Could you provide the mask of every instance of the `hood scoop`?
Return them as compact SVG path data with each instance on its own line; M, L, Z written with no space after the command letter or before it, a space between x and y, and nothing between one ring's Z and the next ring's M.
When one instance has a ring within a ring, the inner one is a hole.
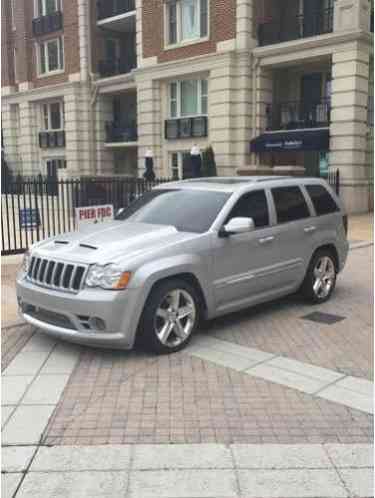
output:
M89 249L96 250L99 248L97 247L89 244L81 243L79 245L80 247Z
M60 245L66 245L70 243L68 241L60 240L55 240L54 243Z

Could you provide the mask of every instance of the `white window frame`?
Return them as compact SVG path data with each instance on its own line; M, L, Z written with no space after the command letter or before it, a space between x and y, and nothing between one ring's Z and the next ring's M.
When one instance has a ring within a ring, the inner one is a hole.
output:
M65 57L64 44L64 39L61 35L60 37L50 39L37 43L36 44L37 66L37 73L39 78L61 73L63 73L65 64L64 61ZM57 40L58 48L58 68L53 70L49 70L48 56L48 52L47 48L49 43L55 42ZM42 72L42 63L41 65L42 58L41 54L42 46L45 46L45 72Z
M166 49L174 48L183 45L187 45L208 40L210 35L210 0L207 0L207 20L206 35L201 36L201 0L198 0L199 7L198 8L199 15L198 16L198 28L199 34L197 37L193 38L182 39L182 17L181 0L176 0L176 42L170 44L169 21L169 7L168 2L164 2L164 44Z
M46 0L42 0L42 12L39 12L39 4L38 0L34 0L34 18L38 18L46 15ZM59 12L60 10L62 13L62 8L63 0L54 0L55 4L55 12Z
M19 79L18 62L18 56L17 49L15 46L13 49L13 56L14 74L14 80L16 84L19 83Z
M169 82L168 89L168 117L171 119L177 119L193 117L202 116L208 116L208 81L206 78L200 79L194 79L174 80ZM185 115L181 116L181 99L182 95L181 90L181 84L186 81L198 81L198 95L197 99L198 103L198 110L196 114ZM176 108L176 116L172 116L171 109L172 94L171 87L174 83L177 89L176 94L177 103ZM206 96L207 102L207 112L203 113L202 106L202 96L204 95L202 91L203 83L201 82L206 82L207 86L207 92Z
M53 101L44 102L40 104L40 130L44 132L59 131L64 130L65 124L64 106L64 102L60 100L55 100ZM52 122L51 115L51 105L55 104L59 104L60 112L60 119L61 125L58 129L52 128L51 123ZM45 124L45 110L47 107L47 129Z

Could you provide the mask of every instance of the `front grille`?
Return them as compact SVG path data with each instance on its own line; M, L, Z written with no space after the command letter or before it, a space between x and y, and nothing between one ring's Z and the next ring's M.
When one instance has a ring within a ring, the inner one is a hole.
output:
M86 266L60 262L38 257L32 257L28 273L28 280L44 287L76 293L81 289L87 268Z

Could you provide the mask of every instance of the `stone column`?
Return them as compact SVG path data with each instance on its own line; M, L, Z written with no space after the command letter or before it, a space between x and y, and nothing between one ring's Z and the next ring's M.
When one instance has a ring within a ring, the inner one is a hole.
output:
M350 45L346 45L346 49L335 52L332 58L332 104L330 134L330 170L340 170L341 184L341 195L349 212L364 212L368 210L369 198L369 191L370 165L366 162L367 139L367 112L369 81L369 46L357 40Z
M20 102L19 108L20 120L19 148L22 164L22 171L24 175L34 175L39 173L39 136L38 134L39 128L36 117L36 111L37 113L36 105L28 101Z
M154 170L157 177L167 174L167 164L163 168L162 159L161 141L163 131L161 117L161 99L160 82L156 80L152 80L150 75L144 75L141 77L137 77L137 115L138 137L138 175L142 177L145 167L145 154L148 149L152 150L154 161Z
M370 12L371 6L369 0L335 0L334 9L334 32L349 30L359 30L369 31L370 25Z
M255 5L255 0L237 0L236 21L236 46L237 50L250 49L256 46L257 40L256 42L257 37L256 33L254 29L255 25L253 17L254 17Z
M104 95L99 95L96 100L94 112L95 132L95 142L96 152L97 170L98 174L108 175L113 174L114 170L113 152L105 146L106 138L106 134L105 125L107 121L113 121L113 110L112 97Z
M5 103L3 98L1 115L2 117L3 144L4 150L4 156L10 170L15 174L19 172L22 173L22 166L21 157L19 151L19 137L21 129L20 123L19 106L12 105Z

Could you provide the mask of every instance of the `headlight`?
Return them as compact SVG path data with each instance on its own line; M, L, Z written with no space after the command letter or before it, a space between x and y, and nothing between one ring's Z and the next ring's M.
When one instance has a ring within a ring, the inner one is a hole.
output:
M27 274L29 270L31 261L31 256L29 251L26 251L23 256L22 264L21 269L23 273Z
M131 276L131 272L125 272L115 264L109 264L107 265L95 265L91 266L88 272L86 279L86 286L91 287L100 287L106 289L120 290L126 288Z

